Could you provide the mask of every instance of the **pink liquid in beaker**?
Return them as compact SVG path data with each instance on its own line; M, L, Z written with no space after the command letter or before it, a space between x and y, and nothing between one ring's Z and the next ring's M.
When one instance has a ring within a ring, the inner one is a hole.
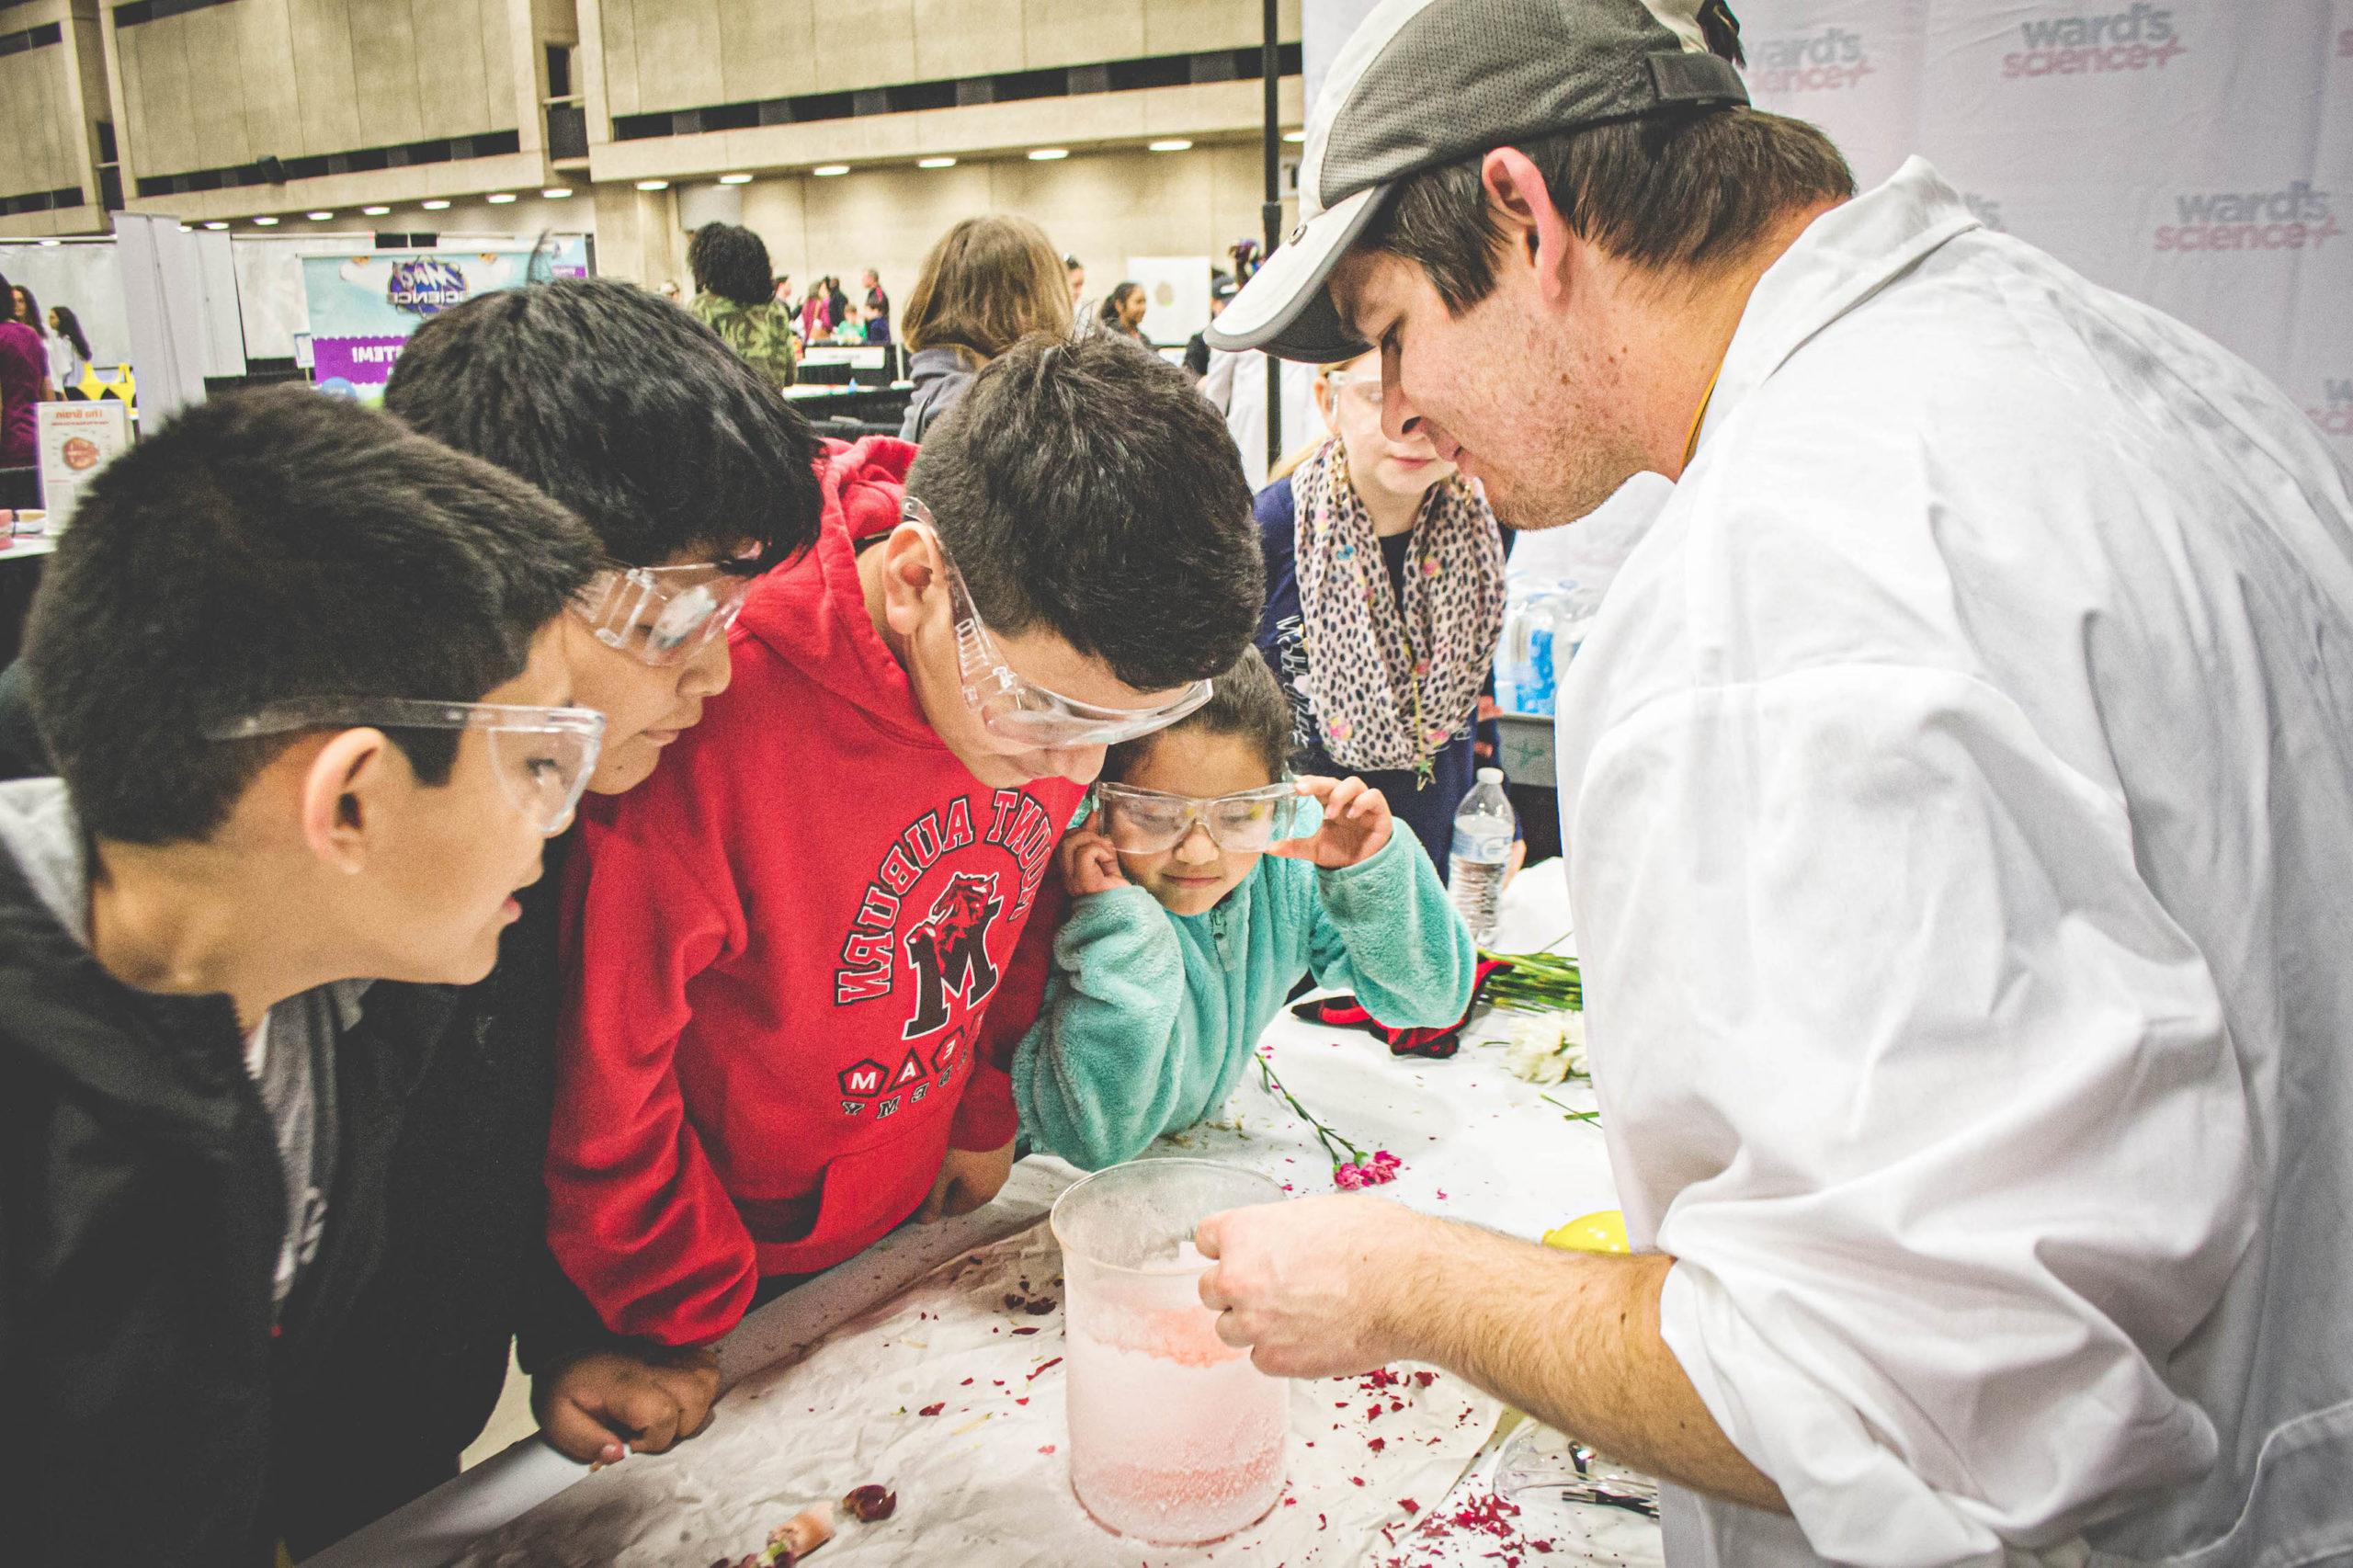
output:
M1256 1371L1246 1352L1226 1346L1215 1334L1215 1316L1198 1301L1198 1281L1208 1264L1189 1244L1192 1224L1224 1209L1279 1199L1279 1187L1252 1174L1199 1161L1154 1160L1115 1168L1071 1189L1054 1211L1067 1279L1067 1389L1072 1484L1083 1506L1107 1528L1156 1544L1190 1544L1218 1540L1262 1517L1279 1500L1286 1477L1290 1384Z

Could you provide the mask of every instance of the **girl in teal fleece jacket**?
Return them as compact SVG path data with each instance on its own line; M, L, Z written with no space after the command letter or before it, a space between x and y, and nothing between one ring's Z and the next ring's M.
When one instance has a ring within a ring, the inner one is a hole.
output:
M1196 714L1164 733L1110 749L1091 816L1067 835L1057 858L1074 905L1055 938L1044 1008L1014 1053L1011 1075L1021 1121L1036 1145L1088 1169L1132 1159L1156 1136L1200 1122L1222 1107L1260 1035L1302 975L1349 991L1381 1023L1406 1028L1452 1024L1470 1006L1476 949L1415 836L1397 831L1383 796L1355 779L1306 778L1281 784L1291 726L1286 700L1257 653L1251 649Z

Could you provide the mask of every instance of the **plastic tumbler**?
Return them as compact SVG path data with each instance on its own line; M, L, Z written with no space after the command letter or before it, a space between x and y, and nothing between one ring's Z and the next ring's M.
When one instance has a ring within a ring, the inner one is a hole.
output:
M1289 1383L1258 1372L1245 1352L1223 1344L1197 1290L1208 1265L1191 1241L1198 1222L1225 1210L1282 1200L1281 1188L1267 1176L1203 1160L1151 1159L1111 1167L1073 1185L1056 1202L1050 1221L1063 1253L1066 1289L1068 1452L1073 1491L1094 1519L1115 1532L1157 1545L1195 1544L1222 1539L1264 1517L1279 1499L1286 1481Z

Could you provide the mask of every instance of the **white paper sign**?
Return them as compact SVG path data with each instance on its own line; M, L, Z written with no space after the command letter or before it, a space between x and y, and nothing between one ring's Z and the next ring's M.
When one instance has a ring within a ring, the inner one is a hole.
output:
M130 446L128 412L124 404L111 398L92 402L45 403L39 405L37 448L40 483L51 533L60 532L70 521L84 489L113 457Z

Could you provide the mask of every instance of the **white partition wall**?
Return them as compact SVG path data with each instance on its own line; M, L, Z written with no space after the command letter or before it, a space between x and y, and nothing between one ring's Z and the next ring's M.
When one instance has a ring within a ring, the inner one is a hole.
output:
M1913 151L1928 157L1989 224L2031 241L2097 281L2155 305L2215 337L2275 379L2353 459L2353 0L1734 0L1749 57L1747 74L1758 106L1818 122L1838 141L1866 185L1884 178Z

